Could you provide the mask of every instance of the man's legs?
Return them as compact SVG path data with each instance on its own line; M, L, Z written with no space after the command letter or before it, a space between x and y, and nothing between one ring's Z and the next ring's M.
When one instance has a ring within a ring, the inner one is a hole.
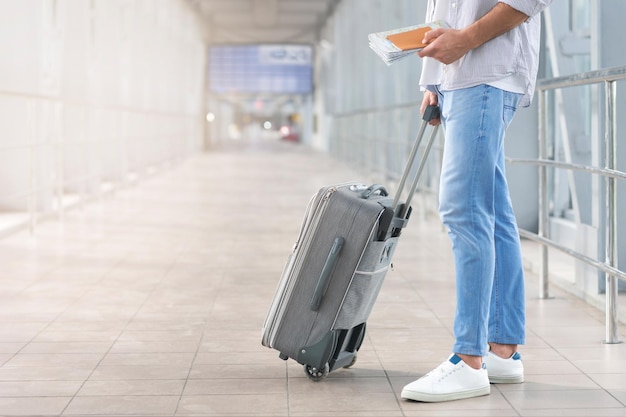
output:
M503 140L505 131L515 111L519 96L485 85L440 93L439 103L446 136L440 187L440 215L451 237L456 273L457 307L454 325L455 342L452 356L433 371L416 381L404 387L401 397L421 401L443 401L485 395L490 392L488 371L482 366L482 357L488 353L488 342L492 341L494 351L511 348L516 349L515 344L523 342L523 292L518 291L523 285L523 277L517 267L521 262L518 245L514 244L510 236L517 231L513 214L504 175ZM521 296L522 307L509 308L508 303L517 305ZM509 271L513 271L514 286L510 286ZM506 369L508 363L498 364L501 369ZM505 374L507 382L515 382ZM514 314L515 318L509 318L507 314ZM518 335L520 323L522 334Z
M498 291L492 294L497 261L501 268L511 256L507 254L509 246L501 242L500 229L509 230L510 219L505 217L504 222L498 217L502 214L512 215L512 209L499 207L504 201L510 206L503 169L503 144L504 132L514 113L517 101L511 102L510 98L517 96L486 85L446 92L439 97L446 137L440 192L440 214L452 241L456 272L457 288L457 308L454 327L456 342L452 351L479 358L487 354L487 348L491 299L495 298L499 301L509 302L502 298L499 290L508 285L507 278L500 274L505 282L497 281ZM498 253L503 248L506 253Z

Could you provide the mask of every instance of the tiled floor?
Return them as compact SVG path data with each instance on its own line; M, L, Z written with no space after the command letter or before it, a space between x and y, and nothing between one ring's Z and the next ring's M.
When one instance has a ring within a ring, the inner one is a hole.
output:
M406 232L368 324L368 333L354 368L333 372L320 384L307 380L300 365L279 360L276 352L260 345L260 330L285 261L293 243L308 199L320 185L359 178L325 156L291 144L256 145L203 154L101 201L67 213L64 222L50 221L40 224L34 237L23 231L0 240L0 415L138 416L490 416L626 416L626 344L604 345L604 313L553 288L554 300L537 300L534 276L528 275L528 344L523 349L527 383L493 386L491 396L439 404L412 403L399 399L400 387L431 369L447 356L452 342L451 327L454 308L452 267L448 239L436 218L425 221L415 217Z

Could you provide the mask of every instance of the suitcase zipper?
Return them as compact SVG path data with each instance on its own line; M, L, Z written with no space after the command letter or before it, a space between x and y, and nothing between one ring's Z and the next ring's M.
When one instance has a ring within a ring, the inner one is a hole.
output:
M326 204L330 198L337 190L337 186L332 186L325 190L324 194L315 202L315 197L318 197L319 195L314 196L309 205L305 214L305 219L301 228L300 233L293 246L292 253L298 248L303 236L310 227L311 226L317 226L319 223L319 215L316 223L312 225L315 219L315 218L308 220L310 213L319 214L322 206Z

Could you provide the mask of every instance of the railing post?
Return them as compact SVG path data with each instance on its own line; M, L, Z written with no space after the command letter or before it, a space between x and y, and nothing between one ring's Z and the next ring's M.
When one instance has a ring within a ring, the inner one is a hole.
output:
M29 227L30 234L34 235L37 224L37 219L38 201L37 197L39 184L38 183L38 170L37 161L38 163L37 151L38 143L36 129L37 122L36 117L36 103L32 98L27 105L27 119L30 123L29 136L29 189L28 197Z
M547 178L547 167L543 164L539 166L539 204L538 235L543 238L549 239L549 208ZM539 114L538 121L539 131L538 137L539 141L538 146L539 160L547 160L547 116L546 112L547 90L540 90L538 95L539 105ZM545 299L549 298L549 270L548 249L547 245L543 244L540 246L541 255L539 281L539 299Z
M616 231L617 223L616 179L611 177L606 177L606 243L605 247L606 261L605 261L608 266L616 268L618 256L617 247L617 235ZM606 125L605 142L605 167L610 170L614 170L616 166L616 86L615 81L605 81L606 109L605 121ZM618 310L617 302L618 296L618 279L616 276L606 273L606 336L605 343L610 344L620 343L618 336L618 322L617 324Z
M363 167L368 173L376 172L377 167L376 164L376 135L373 129L372 117L372 113L367 113L363 122L360 127L363 129L363 133L364 143L367 149L366 152L367 154L365 163Z
M61 103L55 106L55 112L56 134L54 143L56 152L56 195L57 213L61 222L65 221L64 191L65 187L64 182L65 147L65 127L66 127L64 119L65 105Z

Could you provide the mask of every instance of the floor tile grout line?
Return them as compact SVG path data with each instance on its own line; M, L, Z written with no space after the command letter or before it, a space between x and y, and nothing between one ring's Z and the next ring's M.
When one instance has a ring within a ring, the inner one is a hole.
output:
M205 335L205 330L203 329L201 337L195 352L188 371L183 384L177 403L172 416L177 416L179 411L180 406L184 396L185 396L185 390L189 381L193 367L197 358L203 342Z
M154 286L150 292L139 306L131 318L129 318L126 324L120 331L117 337L109 347L109 349L105 352L100 360L93 369L90 373L85 379L79 388L66 405L60 414L60 416L65 416L67 410L77 397L79 393L94 374L99 367L118 341L121 336L137 316L137 315L151 295L162 281L169 271L170 272L173 267L174 262L172 262L167 271L166 271L158 282L154 284Z
M390 377L389 373L380 357L380 356L373 343L369 335L367 335L368 340L377 358L378 362L383 370L385 377L394 396L397 405L402 417L405 417L406 415L404 408L401 403L401 398L397 394Z

